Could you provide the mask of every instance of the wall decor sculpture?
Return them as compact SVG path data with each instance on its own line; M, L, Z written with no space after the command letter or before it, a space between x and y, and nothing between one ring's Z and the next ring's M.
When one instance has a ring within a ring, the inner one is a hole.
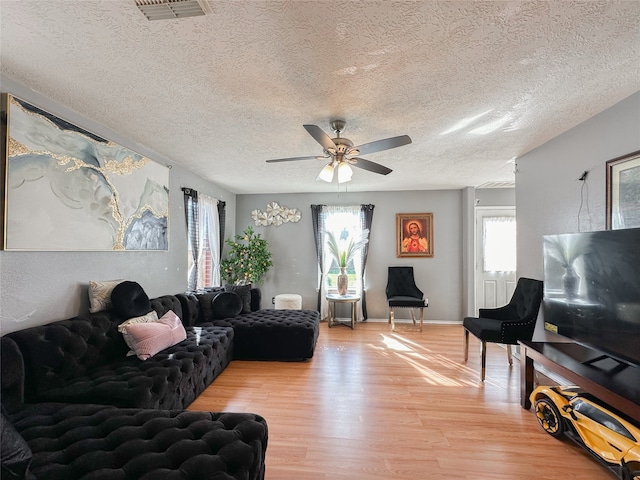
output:
M267 205L266 213L258 209L253 210L251 214L256 226L267 226L272 225L279 226L285 223L295 223L301 220L301 212L297 209L279 205L277 202L272 202Z
M9 94L3 94L3 111L6 115L6 189L4 216L4 249L11 250L52 251L95 251L168 250L169 168L59 118Z

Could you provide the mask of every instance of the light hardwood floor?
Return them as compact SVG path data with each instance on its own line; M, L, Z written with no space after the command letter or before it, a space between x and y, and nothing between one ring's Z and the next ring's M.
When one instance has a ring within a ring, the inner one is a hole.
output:
M392 333L385 322L358 323L354 330L341 326L329 329L326 323L321 324L319 339L313 359L301 363L233 361L188 409L196 410L251 412L265 416L269 427L269 441L266 458L266 480L351 480L355 479L390 480L490 479L501 480L557 479L608 480L617 478L572 442L553 439L539 427L533 412L522 409L519 403L519 366L517 360L510 369L504 349L496 345L488 345L487 378L483 385L479 381L479 344L474 337L470 342L469 363L463 364L463 331L460 325L425 325L422 334L410 324L399 324Z

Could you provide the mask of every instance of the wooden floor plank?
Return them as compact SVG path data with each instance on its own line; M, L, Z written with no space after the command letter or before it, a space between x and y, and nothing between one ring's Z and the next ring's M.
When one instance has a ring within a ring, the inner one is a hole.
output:
M519 370L517 361L509 368L504 348L488 344L486 382L479 382L479 343L471 339L468 364L463 363L463 333L460 325L425 325L421 334L414 326L398 324L394 333L385 323L358 323L354 330L342 327L329 328L323 322L314 357L306 362L261 362L233 361L188 409L193 410L250 412L265 416L269 426L269 442L266 459L266 480L321 480L364 479L377 480L440 479L533 480L576 478L593 480L617 478L572 442L552 438L540 428L532 411L525 411L519 405Z

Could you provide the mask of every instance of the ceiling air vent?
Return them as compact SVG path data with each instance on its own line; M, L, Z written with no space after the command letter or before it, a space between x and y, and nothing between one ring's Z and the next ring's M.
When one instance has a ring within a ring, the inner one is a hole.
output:
M156 20L173 19L186 17L199 16L212 13L210 6L206 0L135 0L136 5L139 9L146 17L149 21Z
M491 182L487 182L475 188L478 188L476 189L493 188L514 188L515 186L515 182L511 181L506 181L500 182L495 181Z

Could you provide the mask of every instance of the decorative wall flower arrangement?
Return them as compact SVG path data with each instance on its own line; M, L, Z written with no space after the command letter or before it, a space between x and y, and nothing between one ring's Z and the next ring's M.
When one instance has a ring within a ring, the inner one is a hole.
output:
M272 202L267 205L266 213L258 209L253 210L251 214L256 226L267 226L272 225L279 226L285 223L297 223L301 218L301 212L297 209L279 205L277 202Z

